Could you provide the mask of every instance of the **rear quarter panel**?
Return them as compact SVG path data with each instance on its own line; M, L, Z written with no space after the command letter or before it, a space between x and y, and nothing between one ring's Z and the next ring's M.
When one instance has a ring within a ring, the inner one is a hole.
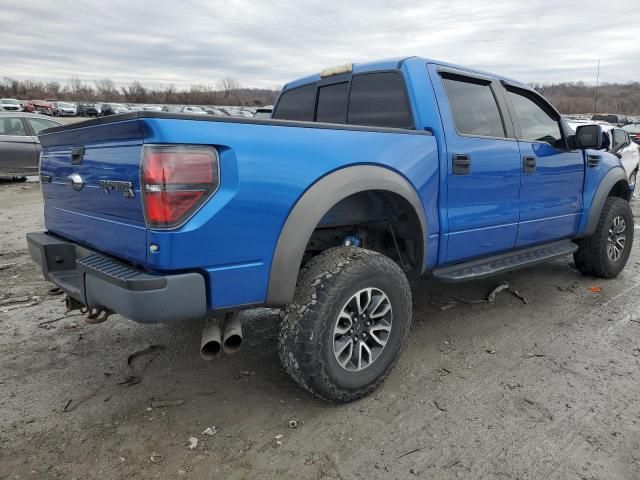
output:
M211 309L263 302L266 296L271 261L280 232L289 213L305 190L325 175L346 166L361 164L379 165L393 170L407 178L422 199L430 235L439 232L437 215L438 181L437 146L434 136L250 124L145 118L140 120L145 144L175 143L212 145L217 148L220 158L221 183L218 192L180 229L169 231L147 230L147 244L156 243L161 247L156 254L148 255L148 266L159 271L195 269L204 269L209 281ZM436 252L429 251L428 263L434 264Z

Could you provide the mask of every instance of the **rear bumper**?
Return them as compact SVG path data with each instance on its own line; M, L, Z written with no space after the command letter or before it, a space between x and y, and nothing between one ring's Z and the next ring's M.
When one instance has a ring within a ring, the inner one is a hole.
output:
M104 308L138 322L164 322L176 320L202 317L207 311L205 280L199 273L186 273L167 275L150 274L126 264L50 234L42 232L27 233L27 241L30 254L33 260L41 266L45 278L59 287L70 296L89 307Z

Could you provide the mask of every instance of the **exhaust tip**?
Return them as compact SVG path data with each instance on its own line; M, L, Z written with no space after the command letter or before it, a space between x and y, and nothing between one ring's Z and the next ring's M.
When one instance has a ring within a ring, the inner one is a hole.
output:
M240 350L243 341L242 336L237 334L233 334L225 338L223 345L224 352L228 354L235 353Z
M228 354L236 353L240 348L243 342L243 336L241 322L239 316L236 314L228 314L225 320L223 338L223 351Z
M221 349L221 345L219 341L214 340L205 343L201 346L200 355L205 360L211 360L219 354Z
M222 346L222 340L220 320L214 317L208 319L202 335L200 354L202 359L207 360L211 360L219 354Z

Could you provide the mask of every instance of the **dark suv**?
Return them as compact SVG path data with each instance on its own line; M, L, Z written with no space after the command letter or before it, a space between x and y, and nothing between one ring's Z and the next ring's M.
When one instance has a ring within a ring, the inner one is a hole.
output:
M91 103L79 103L77 109L77 116L93 116L97 117L101 116L101 109L98 105Z
M609 123L613 125L620 126L626 125L626 124L630 123L628 117L623 115L613 114L596 114L590 119L593 121L601 121Z

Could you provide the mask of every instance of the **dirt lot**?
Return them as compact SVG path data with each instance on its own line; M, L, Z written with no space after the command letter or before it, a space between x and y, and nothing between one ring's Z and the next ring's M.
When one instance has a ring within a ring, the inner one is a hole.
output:
M145 326L114 316L100 325L88 325L81 316L64 316L62 297L49 294L49 286L27 256L24 233L43 228L39 185L31 183L0 186L0 479L148 479L155 478L220 479L325 478L329 479L448 478L640 479L640 247L635 247L625 272L613 281L601 281L579 275L568 258L496 278L453 287L426 280L414 281L415 316L409 343L395 371L377 393L351 405L333 406L317 402L291 382L279 365L276 348L277 312L266 310L247 312L244 317L246 343L241 353L204 363L198 353L202 321ZM526 304L511 293L502 291L492 303L475 303L505 279L526 298ZM190 436L199 439L196 448L186 446ZM640 216L640 202L634 201L635 216ZM154 401L179 401L163 407ZM298 428L288 428L289 420L295 420ZM204 435L207 426L218 433Z

